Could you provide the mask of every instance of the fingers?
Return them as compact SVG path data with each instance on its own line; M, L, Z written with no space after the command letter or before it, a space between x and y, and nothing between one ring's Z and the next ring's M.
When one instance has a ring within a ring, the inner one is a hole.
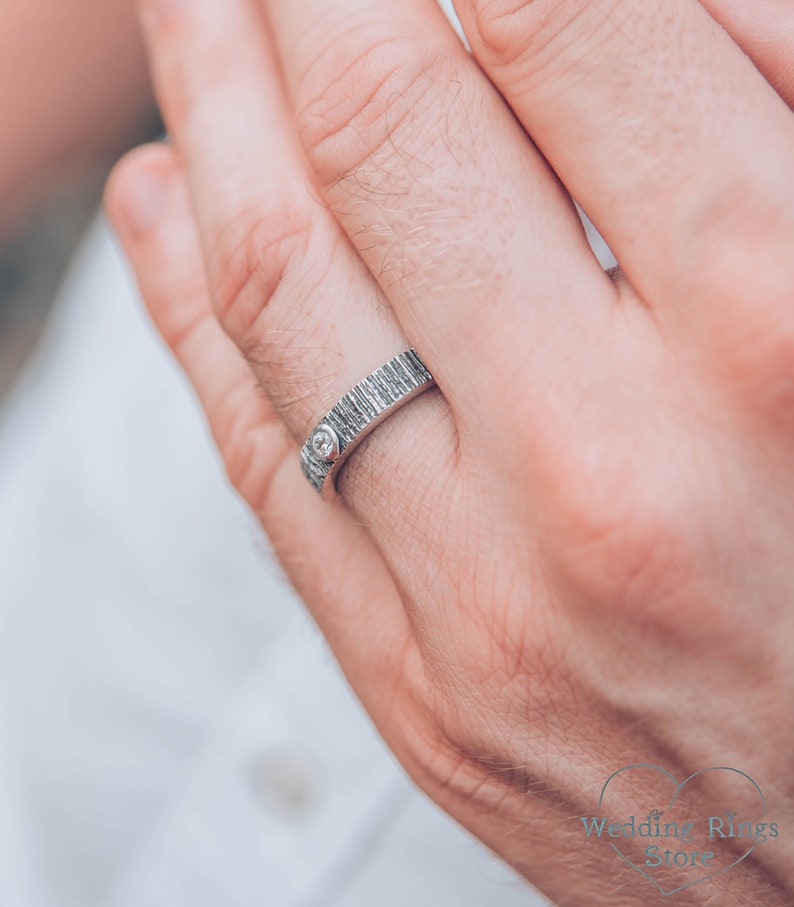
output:
M345 386L360 376L361 363L352 362L327 326L334 321L350 330L349 346L371 351L365 365L379 366L381 354L405 348L405 338L378 300L368 276L344 242L331 217L314 200L280 93L278 78L258 11L246 0L227 4L204 0L188 3L179 1L142 3L159 100L176 148L184 162L207 261L213 306L227 332L255 360L267 391L299 439L336 398L336 388L325 388L305 406L303 401L313 382L336 373ZM310 353L316 358L310 372L299 365Z
M726 267L726 249L743 258L742 265L785 264L790 258L785 235L772 227L788 222L794 198L794 120L780 99L731 40L696 0L651 3L641 0L458 0L458 10L475 54L568 187L603 232L633 285L651 302L702 295L719 296L714 287L730 290L736 271Z
M364 702L383 723L389 715L382 704L411 694L422 681L422 673L403 608L390 576L367 534L344 507L330 507L311 489L298 469L296 452L281 423L264 400L257 382L238 349L220 328L211 310L198 236L192 220L187 191L172 149L151 145L133 153L116 168L106 194L106 206L135 271L145 301L155 323L195 387L233 483L261 519L279 557L328 639Z
M318 202L282 96L277 67L267 39L264 21L254 0L146 0L142 8L158 96L177 151L184 161L207 263L211 299L221 324L243 351L273 405L299 444L330 407L357 382L411 344L328 208ZM373 517L370 505L383 508L396 472L420 458L432 468L421 471L412 486L427 505L433 502L433 472L448 467L455 449L455 429L447 406L439 391L425 393L400 414L402 433L389 441L387 429L380 429L353 455L342 471L348 499L359 514ZM388 517L388 531L400 531L404 522Z
M473 366L492 357L494 349L510 352L545 338L553 347L590 337L614 299L614 288L592 257L573 206L500 97L467 54L435 2L374 0L300 0L291 3L263 0L294 108L299 135L329 204L384 291L409 335L418 339L470 409L504 391L513 367L479 369ZM537 369L547 367L540 355Z
M184 368L195 387L233 483L257 513L265 512L275 476L279 473L294 447L277 416L257 389L256 380L239 351L220 328L209 305L209 295L197 232L190 216L189 198L174 151L165 145L151 145L134 151L117 166L106 190L106 207L136 274L143 298L159 331Z
M743 0L700 0L703 4L751 58L762 73L790 106L794 106L794 8L789 0L766 0L762 3L748 3Z

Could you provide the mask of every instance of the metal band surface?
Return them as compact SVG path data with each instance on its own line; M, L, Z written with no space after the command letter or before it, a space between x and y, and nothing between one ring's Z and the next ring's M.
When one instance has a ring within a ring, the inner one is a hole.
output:
M304 474L316 490L326 495L334 495L336 476L345 460L368 434L401 406L435 384L434 379L415 350L411 349L394 357L357 384L336 403L312 430L301 451L301 464Z

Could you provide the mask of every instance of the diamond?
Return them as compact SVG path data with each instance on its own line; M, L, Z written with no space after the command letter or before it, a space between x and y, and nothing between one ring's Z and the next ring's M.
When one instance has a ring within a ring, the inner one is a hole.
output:
M313 431L311 439L311 447L313 452L318 459L326 461L330 461L336 458L339 453L339 441L337 436L333 429L326 425L320 425Z

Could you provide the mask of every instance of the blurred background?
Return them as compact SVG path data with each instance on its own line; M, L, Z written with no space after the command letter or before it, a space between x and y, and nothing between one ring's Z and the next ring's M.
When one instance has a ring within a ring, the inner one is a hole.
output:
M4 399L36 342L67 264L98 205L104 181L114 162L129 148L161 132L150 88L132 0L103 3L98 0L69 0L64 4L45 0L9 0L0 7L0 275L0 401Z
M140 142L153 139L162 133L162 126L153 109L143 116L140 122L105 149L85 160L78 161L44 190L43 197L28 198L14 224L5 223L0 231L0 407L8 394L34 348L44 326L60 283L86 229L100 207L104 183L114 163L125 150Z
M99 203L108 166L98 163L53 188L48 198L39 203L36 211L28 213L23 223L15 228L0 246L0 403L4 399L37 340L68 262L82 234Z

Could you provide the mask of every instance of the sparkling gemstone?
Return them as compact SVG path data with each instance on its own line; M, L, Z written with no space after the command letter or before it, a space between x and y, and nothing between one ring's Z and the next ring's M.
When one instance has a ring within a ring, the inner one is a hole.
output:
M314 453L319 459L329 461L339 454L338 440L333 430L325 426L319 426L312 434L311 446Z

